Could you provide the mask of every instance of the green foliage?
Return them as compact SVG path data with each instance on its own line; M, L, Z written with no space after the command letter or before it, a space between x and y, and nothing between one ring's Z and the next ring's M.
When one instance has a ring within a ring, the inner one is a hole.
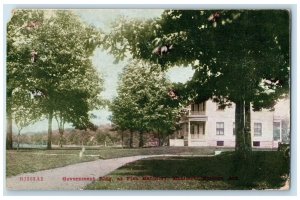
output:
M145 59L160 64L162 68L178 65L192 66L196 71L192 80L188 84L188 88L193 96L198 101L212 97L222 104L226 105L228 101L235 102L240 98L249 99L254 105L255 110L264 107L272 107L277 99L288 92L289 84L289 11L278 10L166 10L159 19L147 21L135 21L129 20L118 21L114 27L114 31L109 35L110 41L110 50L117 58L122 57L129 53L135 58ZM174 49L169 54L158 55L151 52L156 48L165 45L173 45ZM210 19L215 13L219 15L214 22Z
M171 98L168 94L173 85L166 79L165 75L158 66L152 64L139 61L134 61L127 66L126 66L122 74L118 89L118 96L113 101L110 106L112 113L111 121L115 123L120 130L128 130L142 132L152 131L161 133L167 135L173 132L176 128L176 119L178 115L179 105L179 101Z
M33 36L36 32L36 28L30 28L31 23L37 22L41 23L43 22L44 14L43 12L34 10L17 10L13 12L13 16L10 21L7 25L7 50L6 64L7 68L7 75L6 79L7 83L6 91L7 95L7 112L8 114L12 112L13 102L20 105L23 97L27 95L23 90L28 89L28 79L27 79L30 75L30 70L28 70L30 63L30 45ZM14 100L12 98L14 93L16 94ZM18 96L21 97L21 99L16 97Z
M78 17L69 11L61 10L47 10L43 11L39 10L15 10L11 20L8 24L7 45L7 112L11 113L11 103L23 101L17 98L21 95L15 95L12 102L12 96L18 92L31 94L34 98L31 105L35 105L35 109L28 109L35 116L40 117L43 115L49 117L54 115L58 121L59 129L63 131L65 122L73 123L74 126L84 128L82 129L90 128L89 115L89 111L96 109L104 105L104 100L99 96L103 89L103 80L93 67L91 59L94 50L101 42L101 33L93 27L83 24ZM28 105L16 104L20 107L28 107Z
M174 66L192 66L195 71L192 80L187 82L185 88L190 95L183 94L182 98L191 99L197 102L202 102L210 98L219 103L222 108L234 103L241 108L236 117L237 138L236 142L237 148L243 140L250 144L250 137L246 137L250 129L245 131L244 127L249 127L250 120L244 121L244 115L249 116L247 108L252 104L255 111L264 108L272 109L279 98L286 97L289 91L290 51L290 21L289 12L285 10L166 10L159 19L147 21L120 21L114 28L114 32L108 36L110 43L110 52L120 58L130 53L134 58L143 59L157 64L163 69ZM178 89L182 91L182 86L178 85ZM172 50L168 48L171 44Z
M66 122L71 122L75 125L79 125L88 122L88 111L100 107L102 102L99 95L103 89L102 85L103 81L92 65L91 58L93 51L96 47L97 43L95 40L99 37L99 32L92 27L87 26L81 22L76 16L67 11L55 11L51 17L41 26L38 32L35 36L31 47L38 53L38 58L36 62L31 64L33 76L34 89L40 91L45 98L40 101L46 109L45 113L52 109L55 114L61 115Z
M34 123L42 118L41 109L35 100L31 98L31 94L28 91L18 88L13 91L13 98L11 98L11 106L12 104L11 112L13 113L12 118L13 116L16 125L19 130L20 133L22 131L21 130L29 125Z

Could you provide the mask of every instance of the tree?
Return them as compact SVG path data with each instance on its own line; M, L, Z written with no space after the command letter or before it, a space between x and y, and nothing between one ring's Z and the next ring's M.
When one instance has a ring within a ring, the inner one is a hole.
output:
M32 124L41 119L42 115L40 109L33 98L32 97L30 93L25 90L20 89L22 88L16 88L13 93L12 106L11 110L13 114L12 116L14 120L18 130L17 141L17 149L19 149L20 140L21 132L24 128Z
M39 25L30 42L30 63L27 67L30 75L26 77L29 89L35 96L48 119L48 139L47 148L51 150L52 122L53 117L56 116L60 120L59 125L60 133L63 134L63 126L66 121L77 125L82 127L82 123L87 123L88 111L95 109L100 106L103 102L100 97L100 92L103 90L102 85L103 80L92 66L91 57L93 52L100 40L100 34L94 27L88 26L82 23L77 16L68 11L49 11L48 18L44 18L42 22L37 22Z
M256 111L262 108L272 108L278 99L288 93L289 83L289 11L279 10L191 10L166 10L159 19L144 21L122 21L115 25L112 33L108 36L111 46L108 50L115 55L117 59L121 59L129 53L135 58L147 60L159 64L162 69L178 65L191 66L196 70L192 80L188 82L186 87L195 101L202 101L212 97L221 107L225 107L233 102L236 106L236 150L240 152L247 152L251 150L250 123L250 103Z
M216 63L210 63L211 77L210 86L215 100L225 107L229 102L234 102L236 106L236 131L241 134L236 134L236 151L251 151L251 140L250 129L251 125L250 118L250 113L251 103L255 111L264 108L272 108L278 99L288 93L289 87L289 52L287 48L289 41L289 16L287 12L283 11L244 11L240 13L236 12L237 19L228 25L222 26L213 31L214 42L209 51ZM200 84L208 86L205 82L197 81ZM237 78L238 73L243 79ZM279 22L273 23L274 18Z
M94 68L91 67L86 69L86 71L84 75L81 74L76 77L82 81L72 88L65 89L57 92L55 100L55 109L54 116L57 122L59 130L60 136L60 146L62 147L64 128L65 123L72 123L73 126L78 129L83 130L89 129L94 130L96 126L90 122L91 115L89 112L95 109L106 106L107 104L106 100L102 99L99 95L103 89L103 81L102 77L98 74ZM65 80L65 85L72 85L72 80ZM71 81L68 83L66 82Z
M112 115L110 119L116 126L116 128L122 132L122 135L125 130L129 130L130 133L129 146L131 149L133 146L133 133L135 129L135 123L134 119L136 118L135 114L137 113L133 110L135 106L131 100L125 95L124 94L124 98L120 97L122 95L120 95L114 99L110 105L110 110L112 111ZM122 92L117 92L120 93Z
M7 38L6 53L7 51L6 64L7 69L6 78L6 107L7 125L6 148L11 150L13 146L12 136L12 132L13 112L12 108L16 106L12 102L19 102L23 100L18 97L24 98L22 95L13 95L18 94L29 87L27 78L31 73L28 67L30 63L30 45L33 36L36 32L38 27L43 21L44 17L44 13L39 10L14 10L13 15L11 19L7 25Z
M45 102L46 112L48 112L49 126L49 131L48 148L51 148L51 132L52 118L54 114L59 115L61 120L60 127L60 133L63 134L63 125L65 121L73 123L77 126L81 126L88 122L87 117L87 112L98 107L101 103L99 95L103 89L101 85L102 81L92 66L91 59L92 54L97 45L99 33L92 27L87 26L81 23L77 17L66 11L57 11L56 15L48 20L48 23L40 33L36 39L37 43L35 50L40 53L39 66L36 76L40 81L41 90L46 95ZM45 44L49 49L43 48Z
M130 139L130 147L132 147L132 135L135 130L139 133L139 147L144 146L143 138L143 134L150 131L166 135L172 133L170 130L175 130L176 118L178 115L178 101L172 99L168 94L169 90L172 88L172 84L167 80L164 73L157 66L147 63L139 61L134 61L124 68L118 88L118 95L112 102L110 108L112 112L111 120L121 131L129 130L131 134Z
M89 118L88 114L89 110L89 106L87 100L88 99L87 94L82 91L78 90L65 90L67 91L62 91L58 96L60 97L55 104L55 110L54 117L57 122L60 136L59 143L60 147L62 147L63 143L63 136L65 123L69 122L76 126L80 125L84 125L88 123L89 122Z

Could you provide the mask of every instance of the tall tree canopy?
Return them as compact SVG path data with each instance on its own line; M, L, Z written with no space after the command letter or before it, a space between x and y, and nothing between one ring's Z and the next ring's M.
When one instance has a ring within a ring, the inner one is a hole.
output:
M27 78L30 74L27 69L30 64L30 56L31 52L28 44L30 44L33 36L36 32L37 22L42 23L44 19L44 14L42 11L34 10L19 10L13 12L13 16L7 25L7 35L6 39L7 43L6 50L7 54L6 59L6 67L7 65L6 78L7 83L6 86L6 102L7 124L7 128L6 147L10 150L13 146L12 135L12 131L13 111L19 109L16 107L22 106L22 102L25 94L24 90L28 89L28 82ZM36 116L39 118L42 116Z
M103 80L93 67L91 59L94 50L101 41L100 32L93 27L87 25L81 22L79 18L70 11L47 11L25 10L16 10L11 20L8 25L8 39L8 57L7 61L8 81L8 93L15 88L13 84L15 80L22 80L23 89L29 91L39 103L42 110L43 115L48 118L48 143L47 148L51 148L52 122L54 115L60 120L59 127L61 131L65 122L73 123L74 126L85 127L89 122L89 117L88 112L103 105L103 101L100 97L100 94L103 89ZM23 71L11 78L12 74L16 71L20 72ZM20 54L15 54L17 49ZM6 102L10 102L9 97Z
M140 61L134 61L124 68L118 88L118 95L112 102L110 107L112 112L112 122L116 124L120 130L138 131L140 135L140 142L139 146L143 147L143 133L152 131L158 134L160 139L162 139L169 134L173 133L176 128L176 119L178 116L178 107L179 101L171 97L169 93L172 88L171 82L167 80L165 74L158 66Z
M144 21L138 21L132 20L117 22L112 33L108 35L110 52L116 55L117 60L122 59L130 52L134 58L144 59L159 64L162 69L178 65L191 66L195 69L195 73L191 81L187 83L185 89L190 91L193 99L200 101L212 98L224 107L233 101L236 105L236 150L246 151L251 149L250 126L250 103L255 110L273 107L277 100L289 92L290 50L290 39L289 35L290 25L289 12L285 10L166 10L159 19Z

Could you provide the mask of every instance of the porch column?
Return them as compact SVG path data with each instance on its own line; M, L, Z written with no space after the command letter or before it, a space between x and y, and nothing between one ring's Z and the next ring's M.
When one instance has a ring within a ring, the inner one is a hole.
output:
M282 142L282 120L280 120L280 136L279 141Z

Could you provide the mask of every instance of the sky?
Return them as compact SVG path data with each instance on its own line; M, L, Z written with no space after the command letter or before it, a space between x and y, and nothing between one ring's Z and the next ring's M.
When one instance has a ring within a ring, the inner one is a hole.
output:
M122 17L138 19L145 19L158 18L164 10L156 9L101 9L78 9L72 11L79 16L83 22L93 25L98 28L107 33L110 32L110 24L115 21ZM127 60L122 61L117 64L114 64L114 56L99 48L95 50L94 55L92 59L93 65L102 76L104 79L104 91L100 94L107 99L111 99L117 96L116 90L118 83L118 78L121 73L123 68L128 63ZM167 73L168 78L173 82L186 82L190 78L191 78L194 72L191 67L172 67ZM112 113L106 109L92 111L97 116L91 120L94 124L98 125L110 123L108 118ZM27 127L22 130L23 133L30 132L43 132L47 130L47 120L43 120ZM57 129L57 125L55 120L53 120L53 130ZM67 128L71 127L69 123L66 127ZM14 131L16 128L14 125Z

